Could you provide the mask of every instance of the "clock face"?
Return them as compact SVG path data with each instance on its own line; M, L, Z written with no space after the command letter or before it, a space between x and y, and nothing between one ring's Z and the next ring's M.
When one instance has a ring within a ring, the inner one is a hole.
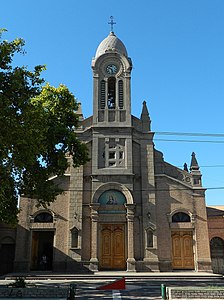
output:
M112 64L109 64L106 68L106 72L109 74L116 74L118 69L116 65Z

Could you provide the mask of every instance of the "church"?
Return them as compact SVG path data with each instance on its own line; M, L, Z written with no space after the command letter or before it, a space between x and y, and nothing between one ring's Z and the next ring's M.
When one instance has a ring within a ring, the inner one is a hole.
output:
M74 169L72 163L63 177L49 177L65 191L48 208L36 207L36 200L24 197L20 200L20 212L17 230L14 266L14 271L22 271L51 270L55 272L92 272L112 270L120 270L130 272L169 272L175 270L211 271L211 260L205 198L205 189L202 185L200 169L195 154L192 153L190 169L181 169L166 162L163 157L163 153L156 149L153 140L154 134L151 130L151 121L146 102L143 102L141 117L131 115L131 85L132 61L123 42L112 32L100 43L92 60L93 88L93 115L87 118L83 118L81 103L78 112L80 123L76 130L77 136L88 147L90 159L86 164Z

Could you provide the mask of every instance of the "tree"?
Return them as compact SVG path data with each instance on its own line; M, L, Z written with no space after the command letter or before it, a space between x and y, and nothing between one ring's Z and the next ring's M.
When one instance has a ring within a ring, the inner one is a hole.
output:
M85 163L88 159L88 154L86 146L77 139L74 129L78 126L78 117L76 113L78 106L77 102L75 98L65 85L61 85L56 88L49 85L41 77L41 72L45 70L45 66L36 66L33 71L29 71L25 66L13 66L13 59L15 54L20 53L25 53L23 49L25 44L24 39L16 39L10 42L1 39L4 30L0 30L0 35L0 221L10 224L16 224L17 220L18 207L17 205L19 196L22 194L38 199L38 204L46 206L55 200L57 195L63 192L48 178L53 175L63 176L68 166L68 162L66 156L71 155L73 159L73 165L76 167Z

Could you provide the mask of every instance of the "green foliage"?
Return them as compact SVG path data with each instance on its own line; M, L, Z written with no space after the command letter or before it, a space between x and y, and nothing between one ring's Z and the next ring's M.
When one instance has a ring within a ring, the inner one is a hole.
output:
M70 92L66 86L62 85L56 88L47 84L43 85L44 81L41 77L41 72L45 70L45 66L36 66L33 71L29 71L26 67L12 67L13 56L17 53L23 53L24 40L19 39L9 42L1 39L2 34L4 30L0 30L0 37L0 145L0 221L11 224L16 224L18 211L17 204L19 195L24 194L30 197L34 197L38 199L40 204L45 206L54 201L57 195L62 192L52 181L48 180L50 176L55 175L62 176L68 167L66 155L71 155L73 158L73 163L75 167L84 164L88 159L88 154L86 146L77 139L74 130L78 125L78 119L76 113L78 107L76 99Z

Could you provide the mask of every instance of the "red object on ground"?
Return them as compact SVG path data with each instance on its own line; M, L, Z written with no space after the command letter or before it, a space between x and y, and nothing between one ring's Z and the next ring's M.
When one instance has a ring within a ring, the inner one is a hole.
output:
M124 278L115 281L115 282L102 286L101 286L96 289L101 290L119 290L126 289L125 284L125 277L122 277Z

